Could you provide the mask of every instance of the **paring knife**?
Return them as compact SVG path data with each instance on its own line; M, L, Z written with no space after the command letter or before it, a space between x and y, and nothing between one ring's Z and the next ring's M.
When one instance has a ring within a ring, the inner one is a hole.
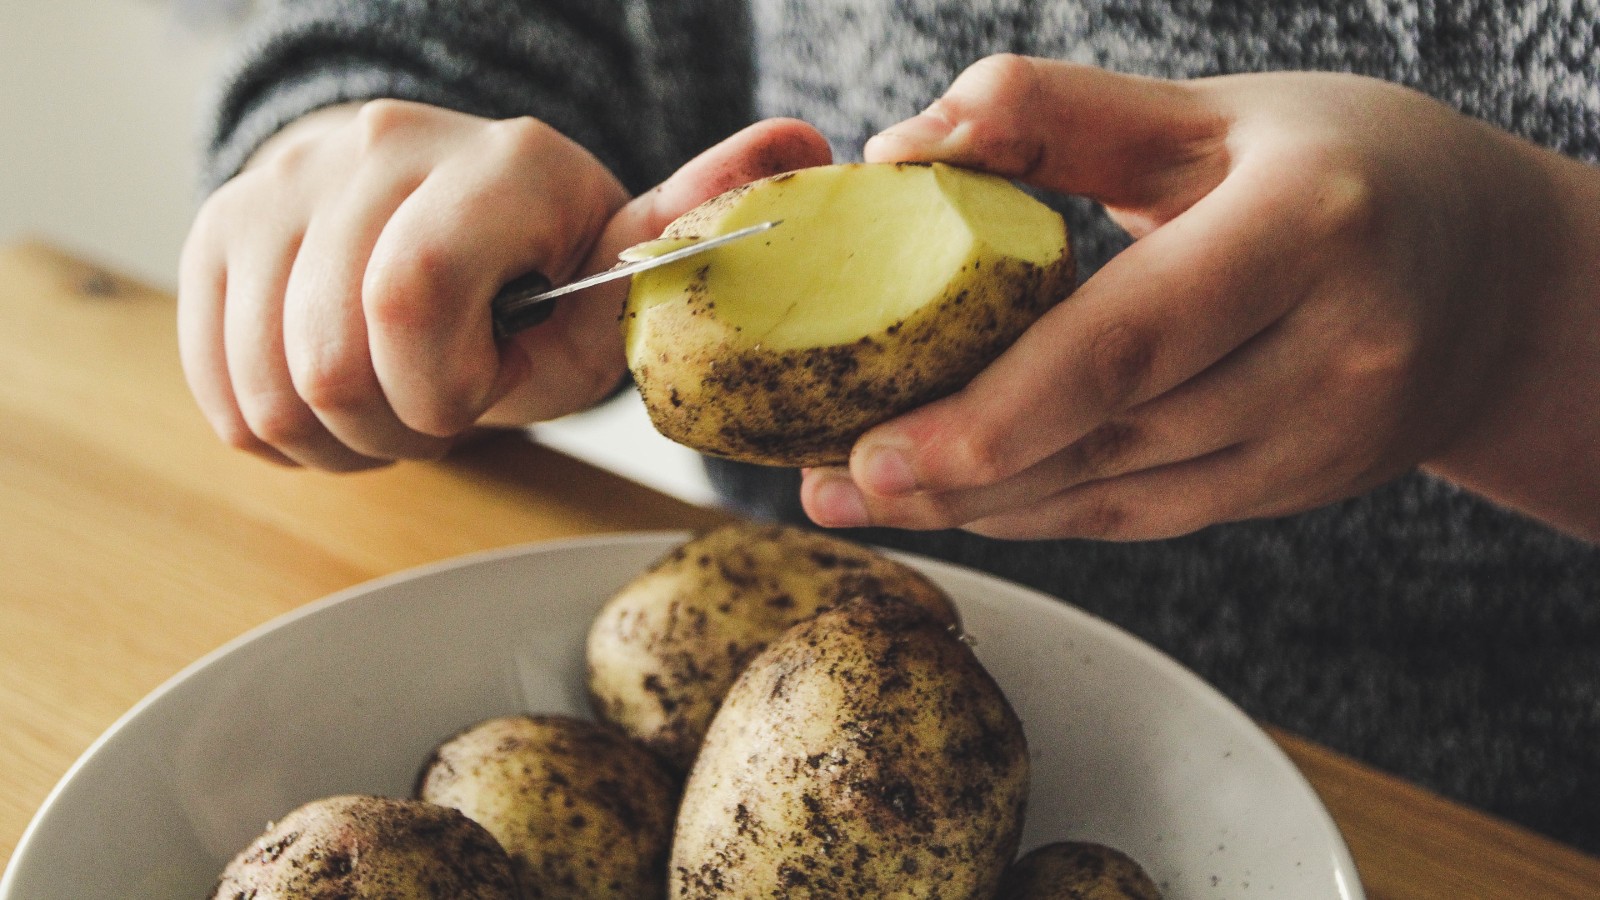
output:
M503 338L544 321L549 317L554 307L547 301L603 283L623 278L684 259L767 230L779 224L782 220L774 220L743 228L717 237L695 241L679 248L661 254L641 257L632 252L635 248L623 251L620 263L610 269L553 289L549 280L537 271L527 273L507 283L493 298L491 310L496 338Z

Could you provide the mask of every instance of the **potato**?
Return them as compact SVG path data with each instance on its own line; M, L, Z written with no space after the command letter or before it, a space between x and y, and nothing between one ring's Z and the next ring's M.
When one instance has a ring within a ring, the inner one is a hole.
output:
M1034 849L1015 862L1007 873L999 896L1005 900L1160 900L1162 893L1137 862L1116 849L1094 843L1069 841L1049 844Z
M992 898L1017 847L1027 794L1029 761L1022 727L1003 694L966 645L927 612L901 599L855 600L791 628L754 660L729 691L689 776L678 815L670 874L672 898Z
M816 531L787 526L735 523L704 533L670 553L627 585L605 605L592 625L586 645L589 690L597 716L618 726L683 772L688 769L722 697L751 658L789 627L853 596L893 594L917 601L949 625L959 621L954 605L942 591L915 570L861 545Z
M589 721L563 716L513 716L486 720L439 745L419 775L416 793L421 799L458 809L488 830L507 851L526 898L661 897L665 891L667 857L678 794L677 778L657 758L613 729Z
M518 896L510 859L487 831L455 810L419 801L350 795L317 800L299 807L268 828L226 867L212 895L213 900L428 900L447 897L463 900L517 900Z
M652 420L663 435L705 453L768 465L806 466L842 464L856 438L872 425L959 389L1073 288L1074 263L1061 217L1002 178L938 164L843 164L806 169L757 181L706 202L669 226L657 254L692 238L714 237L767 220L782 220L770 231L634 277L623 319L628 363Z

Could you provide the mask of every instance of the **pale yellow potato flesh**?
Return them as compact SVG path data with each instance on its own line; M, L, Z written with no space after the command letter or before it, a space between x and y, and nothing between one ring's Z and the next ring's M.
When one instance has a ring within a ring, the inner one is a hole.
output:
M623 319L628 363L656 428L676 441L715 455L774 465L815 465L843 463L855 438L872 425L960 388L1073 288L1074 265L1061 216L1001 178L938 164L843 164L806 169L755 182L715 198L672 223L661 240L632 250L634 259L666 252L689 239L713 237L765 221L782 220L771 230L634 277Z
M998 686L952 630L903 600L866 600L846 604L791 628L750 664L726 696L687 781L676 824L669 896L681 900L739 897L841 898L993 898L1020 837L1029 778L1028 754L1022 727Z

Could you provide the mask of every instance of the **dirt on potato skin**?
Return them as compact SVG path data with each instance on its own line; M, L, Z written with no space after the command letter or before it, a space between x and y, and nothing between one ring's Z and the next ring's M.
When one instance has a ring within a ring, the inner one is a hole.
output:
M1075 263L1069 254L1048 267L1013 259L991 262L989 271L880 333L845 344L778 351L743 346L731 334L728 342L696 351L693 340L664 341L656 355L635 361L634 378L655 427L669 438L707 454L756 464L793 467L843 465L855 441L872 426L959 390L1017 340L1038 318L1070 294L1075 282ZM686 291L683 315L694 320L715 317L714 300L692 280Z
M1115 848L1089 842L1063 841L1040 846L1030 851L1015 862L1008 870L999 896L1011 900L1162 900L1162 892L1158 886L1135 860Z
M677 900L709 900L721 897L873 898L893 895L944 900L992 897L1019 841L1027 796L1028 754L1022 727L998 687L951 630L902 600L877 599L852 602L797 626L755 660L728 696L686 787L673 859L671 896ZM837 700L831 709L816 708L819 696Z
M857 597L898 596L913 600L950 625L959 625L959 615L947 594L920 572L875 550L825 532L796 526L740 521L702 532L656 561L609 600L591 626L586 655L590 703L599 718L615 725L686 773L725 694L750 661L789 627Z
M302 805L272 825L229 863L210 896L212 900L398 900L444 898L463 900L522 900L509 857L488 832L454 809L419 801L355 795L325 798Z

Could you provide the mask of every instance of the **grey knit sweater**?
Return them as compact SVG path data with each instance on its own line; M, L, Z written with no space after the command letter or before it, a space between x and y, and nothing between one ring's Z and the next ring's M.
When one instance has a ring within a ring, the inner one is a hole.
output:
M266 13L218 96L206 187L225 180L262 139L303 112L339 100L393 95L492 116L538 114L589 147L635 189L650 185L690 155L759 115L798 115L825 130L841 159L856 156L865 137L932 101L963 66L991 51L1025 52L1170 77L1285 69L1351 70L1408 84L1529 139L1591 162L1600 154L1600 2L1585 0L805 0L290 0ZM1198 671L1251 713L1402 776L1595 853L1600 853L1600 551L1415 474L1359 498L1287 519L1218 526L1178 540L1137 544L992 542L957 533L863 532L864 539L956 560L1045 590L1128 628ZM714 463L711 473L740 506L759 515L798 519L794 473ZM1127 240L1088 204L1062 199L1089 273Z

